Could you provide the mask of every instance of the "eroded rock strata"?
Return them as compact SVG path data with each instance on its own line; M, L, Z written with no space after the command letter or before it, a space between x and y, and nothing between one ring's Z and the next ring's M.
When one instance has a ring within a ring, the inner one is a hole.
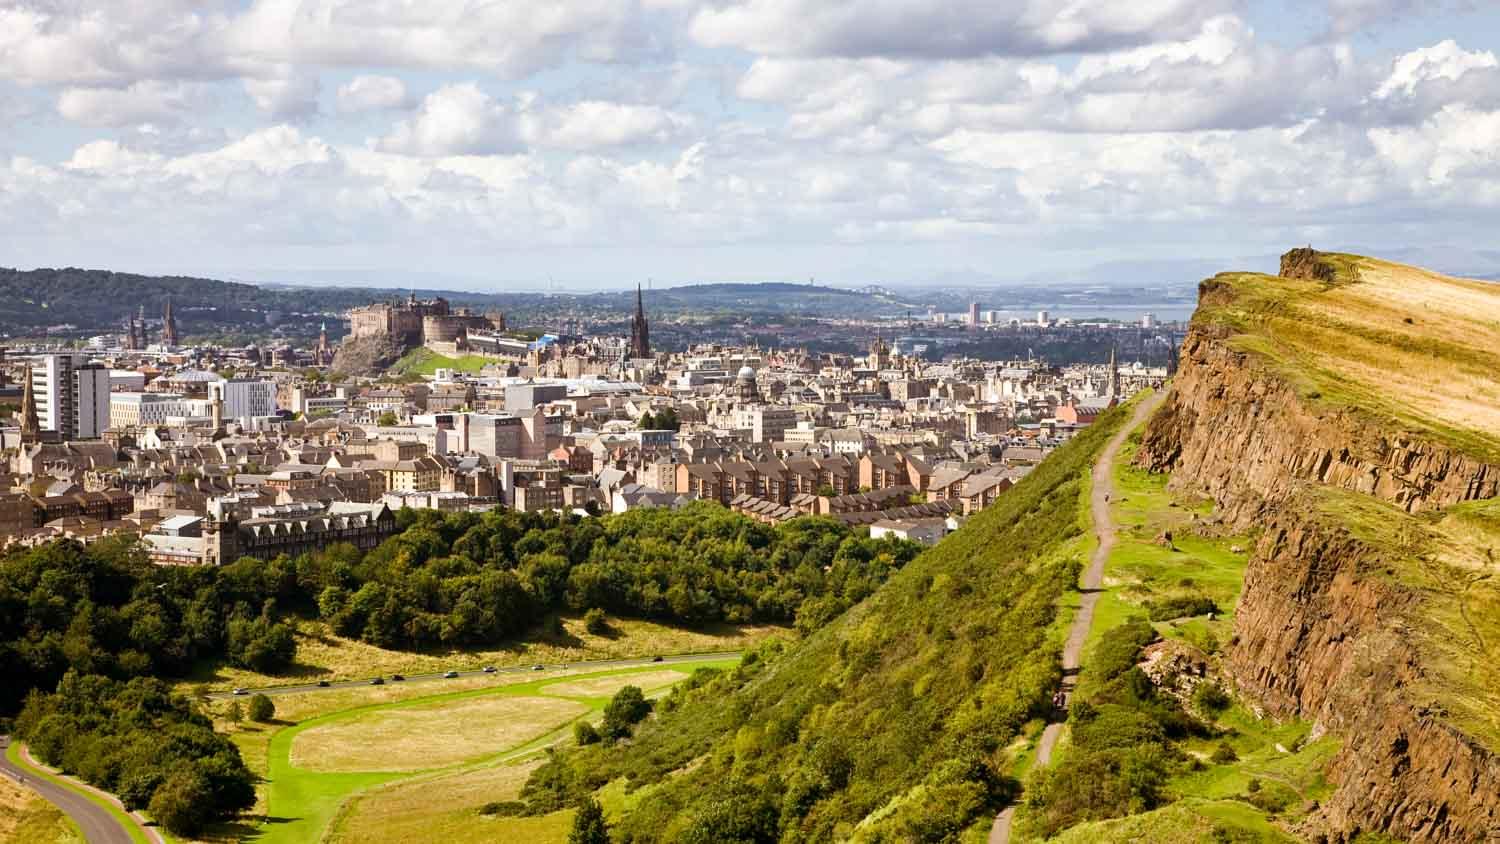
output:
M1254 355L1233 348L1228 331L1205 322L1189 332L1172 392L1143 435L1137 462L1158 471L1171 471L1175 489L1209 495L1236 529L1260 528L1261 536L1247 570L1234 641L1224 662L1237 688L1271 715L1305 717L1343 740L1328 773L1337 789L1302 830L1311 841L1347 842L1361 831L1381 831L1412 842L1500 841L1500 756L1444 720L1442 705L1413 692L1426 670L1403 616L1421 596L1383 573L1385 551L1361 540L1336 520L1319 515L1306 499L1310 487L1326 486L1380 498L1411 513L1499 495L1500 468L1450 448L1387 429L1355 411L1331 411L1306 400ZM1316 258L1297 251L1282 261L1284 274L1323 280ZM1210 281L1202 289L1204 299L1224 294Z

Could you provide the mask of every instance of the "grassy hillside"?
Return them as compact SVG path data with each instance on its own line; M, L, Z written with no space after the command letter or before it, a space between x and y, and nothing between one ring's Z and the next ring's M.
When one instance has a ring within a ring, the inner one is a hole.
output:
M619 821L620 836L639 841L872 840L887 838L941 841L982 825L1014 794L1020 755L1014 745L1028 725L1045 713L1060 678L1060 643L1067 612L1062 599L1074 587L1083 558L1083 483L1093 458L1128 412L1115 409L953 536L913 561L870 599L812 637L784 651L779 642L764 648L731 672L699 675L676 689L633 739L614 747L595 745L558 755L535 772L523 793L533 812L549 813L623 776L630 791L654 785Z
M1290 279L1251 273L1224 273L1206 282L1195 322L1231 330L1235 347L1266 359L1306 399L1332 409L1351 409L1370 414L1384 424L1418 433L1489 460L1500 459L1500 284L1452 278L1412 267L1354 255L1324 254L1320 258L1331 271L1331 280Z

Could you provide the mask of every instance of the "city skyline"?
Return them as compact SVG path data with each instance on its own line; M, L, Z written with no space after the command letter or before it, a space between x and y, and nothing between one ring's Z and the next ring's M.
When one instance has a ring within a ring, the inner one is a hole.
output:
M803 0L595 0L557 4L543 15L516 4L450 5L427 17L398 2L367 4L356 16L342 3L160 1L149 4L0 4L0 112L11 129L0 140L0 208L5 264L193 274L267 282L398 285L428 277L425 287L625 288L649 277L660 283L817 279L828 284L1009 282L1033 278L1193 280L1203 264L1263 269L1290 243L1385 255L1465 275L1500 275L1500 254L1474 247L1495 224L1500 185L1500 69L1497 15L1472 3L1417 4L1402 0L1331 0L1315 3L1156 0L1130 7L1085 1L1055 12L1042 3L874 3L819 7Z

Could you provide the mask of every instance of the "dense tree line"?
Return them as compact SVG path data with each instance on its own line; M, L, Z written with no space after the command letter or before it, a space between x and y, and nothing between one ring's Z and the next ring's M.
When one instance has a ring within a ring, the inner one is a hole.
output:
M171 695L165 682L140 676L123 683L100 675L81 675L69 670L53 693L36 692L29 696L16 721L16 730L41 760L118 795L129 810L145 809L173 833L192 836L208 824L250 808L255 803L254 778L231 741L214 732L209 718L197 713L185 698Z
M0 557L0 677L0 713L14 712L29 689L52 690L67 671L126 679L139 676L180 677L199 659L221 659L242 667L274 672L290 664L296 652L290 628L280 620L276 598L296 599L296 577L284 561L268 564L248 559L224 568L163 567L151 565L131 539L106 539L86 547L71 541L55 542Z
M603 785L622 776L644 796L613 824L617 841L806 842L845 839L856 826L868 841L956 841L977 824L982 825L1018 792L1007 750L1028 721L1047 715L1062 676L1059 639L1053 632L1061 597L1077 584L1083 474L1127 411L1112 410L956 533L903 568L872 598L794 644L773 642L747 655L734 670L697 672L658 703L656 714L636 725L629 740L592 743L553 754L534 771L522 793L528 811L538 813L581 804Z
M718 622L796 622L807 630L821 625L868 595L917 553L919 545L891 539L873 540L832 520L806 517L771 528L713 504L700 503L681 510L647 509L595 519L504 511L482 514L403 511L404 531L361 559L348 548L335 548L298 560L294 566L317 601L317 611L338 633L388 647L423 647L491 643L523 632L557 609L599 610L690 625Z

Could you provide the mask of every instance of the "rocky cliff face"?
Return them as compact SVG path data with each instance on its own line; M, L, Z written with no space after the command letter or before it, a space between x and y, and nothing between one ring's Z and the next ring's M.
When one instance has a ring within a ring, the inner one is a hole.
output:
M332 366L333 372L343 375L379 375L397 361L408 349L402 344L384 337L351 337L345 339L337 348Z
M1445 447L1381 429L1355 412L1310 409L1289 385L1273 376L1248 353L1236 351L1226 342L1226 331L1210 326L1193 327L1184 343L1174 390L1142 436L1141 463L1157 471L1173 471L1172 485L1181 490L1205 494L1220 503L1229 519L1242 528L1252 525L1259 516L1284 504L1300 484L1311 482L1369 494L1396 504L1411 512L1500 495L1500 468Z
M1290 509L1277 514L1266 526L1247 573L1241 606L1236 617L1236 643L1229 651L1226 665L1237 686L1274 716L1312 718L1318 731L1331 731L1345 742L1328 774L1339 787L1302 832L1313 841L1345 842L1364 829L1386 832L1412 842L1471 842L1500 840L1500 757L1443 721L1441 704L1407 693L1423 680L1425 668L1401 620L1418 596L1380 576L1383 552L1354 539L1347 531Z
M1209 495L1235 527L1263 529L1246 577L1226 666L1239 690L1273 715L1307 717L1344 740L1329 774L1339 788L1304 830L1310 839L1344 843L1362 830L1382 831L1415 842L1500 841L1500 757L1443 720L1441 708L1410 693L1426 671L1403 617L1421 596L1384 576L1383 552L1308 506L1309 488L1320 485L1372 496L1413 513L1500 494L1500 467L1381 426L1357 412L1327 410L1307 401L1252 354L1235 349L1226 330L1205 323L1194 327L1185 343L1173 391L1144 433L1137 461L1154 470L1171 472L1175 489ZM1316 255L1297 250L1282 259L1284 275L1328 281ZM1207 281L1200 294L1206 300L1223 292Z

